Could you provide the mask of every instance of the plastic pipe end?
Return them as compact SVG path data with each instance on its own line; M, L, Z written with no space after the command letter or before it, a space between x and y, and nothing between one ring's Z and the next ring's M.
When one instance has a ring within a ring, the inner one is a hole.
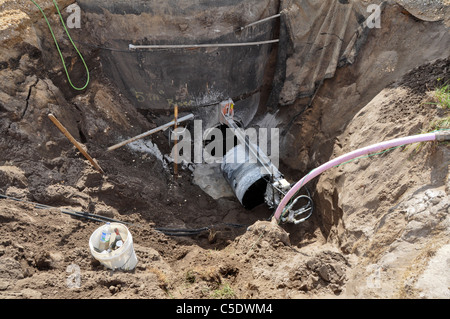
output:
M435 133L436 137L436 141L450 141L450 130L446 130L448 131L440 131Z

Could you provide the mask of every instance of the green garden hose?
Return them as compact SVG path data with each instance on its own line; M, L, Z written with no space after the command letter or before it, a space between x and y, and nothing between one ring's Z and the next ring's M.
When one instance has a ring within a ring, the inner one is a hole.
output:
M51 26L44 12L40 6L33 0L31 0L40 11L42 14L47 24L53 38L56 47L62 61L63 66L69 83L72 88L79 91L84 90L88 86L90 79L89 70L85 61L82 55L74 43L67 29L62 16L60 12L59 8L55 0L53 0L54 5L57 11L65 31L71 43L78 54L86 70L87 78L85 85L81 88L74 86L69 75L65 62L57 41Z

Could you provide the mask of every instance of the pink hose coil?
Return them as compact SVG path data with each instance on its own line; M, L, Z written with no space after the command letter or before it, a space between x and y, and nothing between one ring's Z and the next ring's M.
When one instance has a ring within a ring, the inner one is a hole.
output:
M297 192L297 191L315 177L319 175L323 172L333 167L355 158L372 153L398 146L420 142L433 141L436 139L436 133L432 133L422 134L400 138L394 139L364 147L345 154L323 164L306 175L295 184L283 198L278 206L274 215L274 216L278 222L287 203Z

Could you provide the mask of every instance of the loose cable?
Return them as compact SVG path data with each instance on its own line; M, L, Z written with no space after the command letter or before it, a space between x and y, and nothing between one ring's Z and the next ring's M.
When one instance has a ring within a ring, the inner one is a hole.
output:
M33 205L34 208L39 209L58 209L61 213L69 215L75 217L86 219L92 221L103 223L108 222L113 222L127 225L130 226L144 227L141 225L122 221L112 218L95 214L59 208L25 200L1 194L0 195L0 199L4 199L11 200L28 204ZM237 224L227 223L222 223L217 225L209 227L205 227L194 229L182 229L174 228L156 227L153 229L168 236L193 236L210 230L214 227L222 224L231 227L237 228L248 227L248 225Z
M31 0L39 10L42 14L45 20L53 38L56 47L60 57L69 83L72 88L79 91L84 90L88 85L90 81L90 76L88 67L82 55L75 44L71 37L69 32L67 29L62 16L60 12L59 8L55 0L52 0L59 16L64 29L72 45L76 51L82 62L85 68L87 76L87 79L84 86L80 88L75 86L72 82L68 71L61 51L53 31L51 26L48 20L46 15L40 6L33 0Z

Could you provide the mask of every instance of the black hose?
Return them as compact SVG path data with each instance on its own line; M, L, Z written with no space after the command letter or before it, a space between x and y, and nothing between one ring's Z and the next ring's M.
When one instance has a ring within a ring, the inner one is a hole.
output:
M202 232L194 232L196 233L191 232L187 233L179 232L173 232L159 231L165 235L170 236L177 236L181 237L186 236L192 236L200 234Z
M207 227L202 227L204 228L196 229L180 229L162 228L156 228L154 229L161 232L176 233L198 233L209 230L209 228Z
M61 211L62 213L76 217L84 218L90 220L104 223L106 221L115 222L125 224L129 224L131 223L121 221L111 218L104 216L88 213L87 212L71 211L50 206L42 204L32 202L25 200L12 197L0 194L0 198L12 200L29 204L33 205L35 208L40 209L57 209Z
M13 197L0 194L0 198L12 200L29 204L33 205L36 209L57 209L61 212L65 214L70 215L74 217L84 218L89 220L103 223L108 222L113 222L135 226L139 226L139 225L121 221L111 218L104 216L88 213L87 212L71 211L47 205L31 202L26 200L20 199ZM207 227L195 229L181 229L167 228L161 227L159 228L154 228L155 230L164 234L168 236L190 236L197 235L203 232L211 230ZM244 225L228 223L222 223L225 225L238 228L239 227L247 227Z

